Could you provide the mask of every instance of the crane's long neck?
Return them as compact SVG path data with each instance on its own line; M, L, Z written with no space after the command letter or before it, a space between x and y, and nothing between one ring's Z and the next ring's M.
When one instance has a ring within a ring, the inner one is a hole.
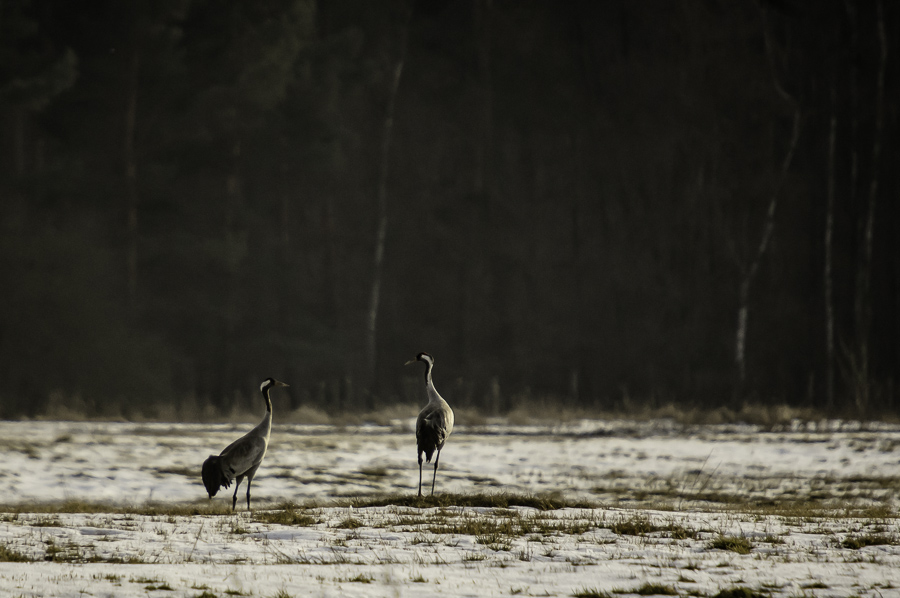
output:
M263 391L264 397L266 402L267 412L268 416L271 417L272 409L272 404L269 393L271 387L267 386Z
M267 441L271 431L272 417L272 403L269 394L270 387L267 387L262 391L266 402L267 411L257 428Z
M423 360L426 364L425 376L425 380L427 385L432 385L432 375L433 363Z
M433 363L429 362L426 362L426 370L425 374L426 388L429 399L430 402L438 400L440 396L437 392L434 386L432 376Z

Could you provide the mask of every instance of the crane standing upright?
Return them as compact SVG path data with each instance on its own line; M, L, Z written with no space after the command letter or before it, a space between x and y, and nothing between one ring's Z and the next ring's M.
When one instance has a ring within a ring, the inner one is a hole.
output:
M436 452L431 494L433 495L440 454L446 440L452 432L454 421L454 413L448 404L435 389L432 379L432 371L434 364L434 357L428 353L420 352L414 360L407 361L406 366L420 360L426 364L425 381L429 403L419 412L416 423L416 432L419 472L419 479L418 496L421 497L423 452L427 462L431 462L432 456Z

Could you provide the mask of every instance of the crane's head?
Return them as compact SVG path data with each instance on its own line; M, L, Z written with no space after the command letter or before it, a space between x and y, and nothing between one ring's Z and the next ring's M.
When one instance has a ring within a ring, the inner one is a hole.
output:
M409 365L416 362L416 361L420 361L424 362L429 365L433 366L434 362L433 356L428 353L424 352L420 352L414 360L407 361L405 365Z
M270 377L261 383L260 388L261 391L265 392L265 390L274 387L288 387L289 385Z

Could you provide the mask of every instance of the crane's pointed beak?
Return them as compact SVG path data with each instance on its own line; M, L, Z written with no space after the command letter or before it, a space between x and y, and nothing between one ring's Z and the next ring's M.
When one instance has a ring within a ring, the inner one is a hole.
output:
M416 360L415 359L407 361L404 365L407 366L416 362Z
M275 384L275 386L280 387L289 387L289 385L283 382L276 380L274 380Z

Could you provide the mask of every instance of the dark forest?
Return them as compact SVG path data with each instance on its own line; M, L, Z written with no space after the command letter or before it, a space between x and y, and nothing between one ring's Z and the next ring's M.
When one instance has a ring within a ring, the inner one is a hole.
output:
M259 0L1 1L0 15L0 418L43 416L62 405L90 416L152 416L160 406L200 405L220 413L258 405L256 387L268 375L290 382L288 407L357 412L420 399L420 371L402 365L422 350L436 355L435 382L451 404L501 414L523 401L621 413L672 404L701 409L747 405L788 405L859 417L892 416L900 398L900 92L900 4L883 0L699 0L687 2L488 0Z

